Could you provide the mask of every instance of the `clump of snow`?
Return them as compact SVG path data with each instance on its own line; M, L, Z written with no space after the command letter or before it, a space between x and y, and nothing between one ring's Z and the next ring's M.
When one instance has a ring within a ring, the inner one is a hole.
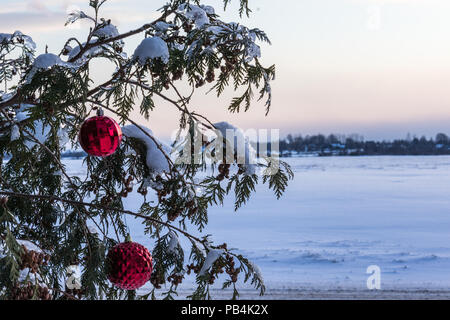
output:
M192 43L188 49L186 53L186 55L189 61L190 60L195 59L196 55L196 52L198 52L198 50L202 48L203 43L201 41L197 40L196 40L192 42Z
M45 53L47 54L42 54L38 56L35 60L31 69L26 78L26 82L29 83L38 71L46 70L51 68L55 66L61 66L69 68L73 68L74 66L72 64L62 61L60 57L54 54L50 53Z
M40 253L42 253L42 250L37 246L33 243L27 240L20 240L20 239L16 241L21 245L23 245L26 249L30 251L34 251Z
M156 37L151 37L144 39L136 49L134 53L133 59L137 59L140 64L143 65L149 60L160 58L163 62L167 64L169 60L169 51L166 42L159 37L155 36Z
M112 24L106 24L106 25L96 30L93 34L93 35L98 37L101 38L110 38L118 36L119 34L118 30L116 26Z
M218 130L216 133L219 138L224 137L228 143L234 147L234 153L237 154L238 164L245 164L247 174L254 174L256 171L256 150L252 146L248 138L242 130L232 125L227 122L214 123L214 127Z
M168 246L168 252L175 253L179 245L179 239L177 235L174 231L170 230L168 234L168 235L170 239Z
M206 12L210 12L214 13L214 9L212 7L208 6L203 6L203 8L199 6L190 4L182 4L178 7L178 11L182 13L186 18L194 22L195 26L199 28L203 27L205 24L209 24L210 20Z
M98 235L99 233L99 231L96 226L92 225L88 225L87 227L90 234L94 235Z
M13 97L15 93L10 92L6 93L3 93L3 91L0 91L1 96L0 97L0 102L4 102L9 100Z
M207 5L200 5L200 6L207 14L211 15L215 14L215 10L214 7Z
M81 274L81 270L79 265L70 265L70 266L66 268L66 273L67 279L74 288L81 288L81 284L80 280L82 276ZM67 281L66 283L67 286Z
M129 138L133 138L137 139L141 141L145 144L147 151L146 158L146 162L147 166L151 172L158 174L169 171L169 165L168 161L166 157L163 153L158 147L155 141L157 141L160 146L168 156L170 153L171 148L164 144L154 137L153 132L148 128L140 126L146 133L144 133L141 129L134 125L129 125L122 127L122 134ZM148 136L150 135L153 139Z
M16 43L20 40L21 43L23 43L24 47L28 49L29 51L33 51L37 48L35 43L30 36L25 35L21 32L20 31L16 31L12 34L2 33L0 33L0 44Z
M11 141L15 141L19 139L20 137L20 131L18 125L13 125L12 129L11 130L11 138L10 136Z
M95 46L85 51L79 59L77 59L77 65L83 64L90 58L102 53L104 51L104 47L102 46ZM68 56L69 61L76 57L80 52L80 46L77 46L71 50ZM91 39L89 42L90 44L95 43L99 40L95 39ZM82 47L83 47L87 44L83 42Z
M34 273L30 268L27 268L20 270L18 281L20 282L31 281L29 282L34 283L38 282L40 286L47 287L47 286L43 281L41 277L38 273Z
M75 22L80 19L84 19L89 17L82 11L77 9L73 9L68 15L67 21L66 21L65 25L73 24Z
M66 64L56 55L51 53L45 53L47 54L42 54L37 57L33 64L33 67L39 69L47 69L52 67L56 65L62 65Z
M217 42L217 40L220 34L226 32L224 28L220 25L210 25L204 30L207 32L212 33L209 35L209 39L213 42L213 45L211 45L215 48L217 44L214 42Z
M247 46L246 51L246 56L245 61L247 62L251 62L253 59L262 57L261 56L261 51L260 47L253 42L252 42Z
M71 49L68 55L68 59L70 60L74 58L76 56L77 56L80 51L80 46L76 46L76 47ZM82 44L85 45L85 43Z
M71 46L68 44L66 44L64 48L65 53L63 54L66 55L72 51L73 50L72 46Z
M29 118L29 109L34 107L34 105L28 104L21 104L19 109L16 113L15 120L19 122L23 121Z
M225 250L223 249L215 249L209 248L209 250L207 256L203 265L200 271L199 270L199 275L201 276L205 275L205 274L220 257L221 255L225 253Z
M199 197L203 196L205 193L205 188L201 186L196 186L194 190L195 190L195 195Z
M264 279L262 275L262 273L259 267L255 264L252 261L248 260L248 264L252 267L254 272L256 276L260 281L263 286L264 284Z
M155 30L163 32L167 31L172 25L162 21L159 21L154 24L154 26Z
M170 24L163 21L159 21L153 24L153 27L155 31L155 36L160 37L165 40L165 39L169 38L168 37L167 33L170 28L175 26L174 24ZM178 34L178 30L174 33Z
M206 28L206 31L213 33L214 35L218 35L219 34L225 30L223 26L217 25L211 25Z
M245 58L244 56L246 62L251 62L253 59L261 57L261 50L260 46L256 44L257 36L258 29L251 29L234 22L229 23L225 23L217 25L212 25L207 27L205 30L212 33L211 40L216 42L219 35L223 36L219 43L223 43L231 39L234 41L238 40L243 46L243 50L245 53Z
M174 42L169 45L171 45L171 49L175 49L181 51L183 51L185 49L185 45L183 44L181 44Z
M4 44L7 43L11 41L12 36L11 34L1 33L0 34L0 44Z

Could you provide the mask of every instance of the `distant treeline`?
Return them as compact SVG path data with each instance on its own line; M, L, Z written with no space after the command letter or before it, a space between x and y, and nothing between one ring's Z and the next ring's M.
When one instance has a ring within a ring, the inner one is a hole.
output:
M83 151L69 150L64 152L61 155L62 158L83 158L87 156L87 153Z
M446 134L440 133L433 139L428 139L424 137L419 138L415 137L408 137L404 140L384 141L373 141L371 140L365 141L363 137L358 135L345 136L332 134L327 136L321 134L309 136L296 136L288 135L286 139L280 141L280 153L285 156L300 154L315 154L320 156L361 155L450 155L450 139Z

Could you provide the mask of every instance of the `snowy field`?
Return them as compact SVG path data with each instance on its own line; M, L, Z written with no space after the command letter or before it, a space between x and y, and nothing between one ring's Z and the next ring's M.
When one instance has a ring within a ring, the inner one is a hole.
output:
M261 268L268 291L265 298L269 299L376 298L450 298L450 157L397 157L376 157L290 158L286 159L292 166L296 175L283 198L279 202L265 186L260 186L248 205L237 212L233 211L232 198L222 207L213 208L210 212L210 222L205 233L213 234L213 240L217 243L227 242L230 247L236 248ZM367 277L366 270L369 265L378 265L381 269L381 291L369 291L366 286ZM135 240L152 249L152 242L146 238L138 220L127 218ZM64 160L72 174L83 174L81 160ZM140 205L136 194L126 199L127 209L136 210ZM243 286L241 298L258 298L257 292ZM181 293L189 292L194 280L191 276L182 284ZM230 298L230 292L213 291L213 298Z

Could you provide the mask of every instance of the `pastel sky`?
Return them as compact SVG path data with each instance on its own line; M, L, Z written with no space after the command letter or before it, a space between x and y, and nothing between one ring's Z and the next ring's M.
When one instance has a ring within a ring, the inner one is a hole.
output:
M273 85L273 107L269 116L265 117L263 104L255 103L249 112L236 115L227 114L226 107L231 97L230 91L221 99L199 92L192 102L192 108L207 115L212 121L228 121L243 128L280 128L282 134L293 133L311 134L316 133L360 133L367 138L386 139L405 137L407 133L431 136L439 132L450 133L450 0L249 0L254 12L249 19L239 19L236 8L237 0L227 13L222 12L221 0L206 0L205 4L214 5L225 20L239 22L266 30L272 41L272 46L262 45L263 63L277 65L277 78ZM42 53L47 43L50 52L58 53L69 36L86 37L87 25L82 25L80 30L64 27L67 8L73 5L88 11L88 0L0 0L0 32L12 32L18 29L31 36L38 44L38 53ZM164 4L164 0L109 0L103 9L103 16L109 18L124 32L152 20L157 16L156 9ZM159 112L153 112L149 123L134 113L134 119L150 127L156 134L168 138L176 127L178 116L173 108L161 101L157 101ZM93 64L95 78L100 81L108 76L112 69L103 63ZM143 36L128 39L126 49L130 55Z

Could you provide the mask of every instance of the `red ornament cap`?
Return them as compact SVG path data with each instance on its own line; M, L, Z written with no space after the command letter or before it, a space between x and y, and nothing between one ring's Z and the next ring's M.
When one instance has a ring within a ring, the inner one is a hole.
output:
M106 263L109 281L119 288L127 290L134 290L143 286L151 277L153 267L152 262L152 257L149 251L143 246L141 244L129 241L119 244L110 249L107 255Z
M122 137L122 132L120 127L115 120L105 116L99 115L85 120L81 127L79 134L79 142L82 148L90 155L103 157L108 156L114 153L120 144Z

